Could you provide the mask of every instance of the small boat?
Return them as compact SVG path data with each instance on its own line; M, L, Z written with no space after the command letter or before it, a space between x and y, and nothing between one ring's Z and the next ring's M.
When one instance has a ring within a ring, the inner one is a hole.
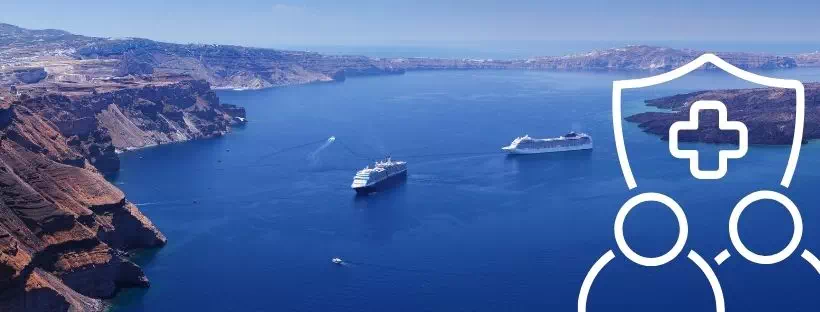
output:
M341 265L343 264L343 260L339 258L334 258L331 260L333 264Z

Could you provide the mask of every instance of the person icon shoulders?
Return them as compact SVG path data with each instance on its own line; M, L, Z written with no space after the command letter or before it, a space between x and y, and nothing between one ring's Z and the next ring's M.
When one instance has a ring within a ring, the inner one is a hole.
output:
M748 150L748 128L741 122L728 119L727 107L721 101L699 100L690 105L689 120L676 121L669 126L669 151L673 157L688 160L690 171L693 177L700 180L718 180L724 177L728 171L728 160L743 158ZM688 222L681 206L671 198L663 194L650 192L636 195L623 204L615 218L614 231L617 247L625 257L638 265L650 267L660 266L670 262L683 252L688 235ZM803 227L801 216L795 204L785 196L776 192L764 190L751 193L739 201L732 212L729 222L729 235L735 250L744 258L752 262L765 265L779 263L796 251L802 237ZM637 89L658 85L680 78L704 66L713 66L743 80L767 87L784 89L794 93L794 123L793 136L788 159L780 185L789 189L797 164L802 144L805 113L805 89L802 83L796 80L767 77L737 67L713 54L705 53L681 67L650 77L613 81L612 106L612 119L616 152L623 176L629 190L637 188L637 182L631 168L624 138L621 96L624 90ZM652 258L639 255L630 248L623 235L623 227L626 216L636 205L646 202L659 202L674 212L679 225L678 240L666 254ZM738 233L738 222L745 208L758 200L774 200L786 208L793 220L794 232L790 241L784 249L772 255L762 255L754 253L743 244ZM698 129L700 110L718 111L718 129L738 132L738 148L734 150L721 150L718 155L718 170L701 170L699 164L700 156L696 150L682 150L678 144L678 131ZM713 292L716 311L721 312L725 311L723 291L716 275L707 262L695 250L690 250L686 257L699 268L709 282ZM578 312L585 312L589 293L595 278L616 256L614 250L609 250L594 263L582 283L578 299ZM800 256L820 274L820 260L808 250L804 250ZM714 259L718 266L731 257L729 250L723 250Z
M614 227L614 233L617 246L625 257L636 264L647 267L655 267L664 265L677 258L684 249L688 234L688 222L681 206L671 198L663 194L650 192L640 194L631 198L621 207L616 216ZM626 217L633 208L644 202L657 202L663 204L672 211L677 220L679 228L678 238L672 248L666 253L657 257L646 257L637 253L629 247L624 236L623 228ZM690 250L686 256L702 272L709 283L715 300L716 312L725 312L725 305L722 288L715 273L706 261L694 250ZM616 256L614 250L608 250L593 265L583 280L578 299L578 312L586 312L588 297L594 281L599 274Z

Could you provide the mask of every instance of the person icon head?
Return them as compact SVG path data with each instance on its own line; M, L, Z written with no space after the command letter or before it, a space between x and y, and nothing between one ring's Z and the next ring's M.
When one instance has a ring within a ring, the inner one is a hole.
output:
M735 206L730 215L729 222L729 234L731 243L736 251L742 257L749 261L757 264L768 265L776 264L786 259L796 251L802 238L803 230L803 226L802 217L796 204L786 196L777 192L766 190L761 190L749 194L740 200ZM748 249L741 239L740 234L738 229L740 218L745 210L752 204L762 200L771 200L776 202L783 206L791 216L793 227L793 231L791 239L783 249L776 253L768 255L762 255ZM800 256L805 260L820 273L820 262L809 250L804 250ZM728 250L724 250L715 257L715 262L720 265L730 258L731 254Z
M728 119L726 106L718 101L699 101L691 104L689 121L678 121L669 126L669 150L673 157L689 160L690 171L697 180L717 180L723 178L728 170L727 160L745 157L748 147L748 128L739 122ZM618 248L630 261L643 266L661 266L675 259L684 249L688 234L688 224L682 208L668 196L657 193L642 193L628 200L621 208L616 217L614 228L615 237ZM783 260L796 250L802 236L802 221L799 212L793 202L780 193L762 191L750 194L738 203L730 218L730 237L735 248L743 257L755 263L772 264ZM682 77L706 65L713 66L731 75L746 81L768 87L793 90L795 94L794 134L786 167L780 184L788 189L794 174L803 140L803 131L805 115L805 92L803 84L799 80L782 79L762 76L737 67L714 54L706 53L680 67L651 77L613 81L612 104L612 121L616 151L623 176L629 190L637 189L638 184L632 171L626 147L622 113L622 95L624 91L660 85ZM760 199L770 199L780 202L792 215L795 230L791 241L782 251L772 255L759 255L747 249L740 239L737 229L737 223L744 209L750 204ZM630 248L623 234L624 221L629 212L638 204L649 201L662 203L675 214L679 227L678 239L668 252L658 257L644 257ZM738 150L720 151L718 170L710 171L700 170L697 151L681 150L677 143L677 130L688 130L697 129L699 124L699 110L717 110L719 118L718 123L720 129L733 130L739 133ZM717 312L725 311L723 293L717 277L707 262L691 249L687 256L706 276L713 290ZM616 255L610 249L596 261L583 281L578 300L578 312L586 311L587 297L595 277ZM820 274L820 260L806 250L802 255ZM718 265L730 257L729 251L724 250L715 259Z
M641 266L654 267L663 265L675 259L684 249L688 234L688 222L682 207L670 197L659 193L643 193L629 199L620 209L617 214L614 225L614 233L617 246L623 255L631 261ZM677 240L671 249L663 255L655 257L646 257L639 254L629 247L624 234L623 228L627 215L638 205L647 202L657 202L663 204L672 211L678 221L679 231ZM704 259L692 249L686 257L691 261L703 272L711 287L715 298L716 311L725 312L725 307L722 289L715 273ZM585 312L589 293L593 282L600 272L615 256L613 251L609 250L595 263L587 274L582 284L578 300L578 312Z
M680 205L671 198L665 195L658 193L643 193L631 198L621 207L616 216L614 227L614 232L616 243L619 249L628 259L637 264L650 267L663 265L675 259L682 251L688 237L688 223L684 212ZM662 204L671 210L676 217L679 229L679 233L676 241L672 248L666 253L660 256L654 257L644 257L633 251L629 246L625 238L623 228L627 215L638 205L645 202L657 202Z

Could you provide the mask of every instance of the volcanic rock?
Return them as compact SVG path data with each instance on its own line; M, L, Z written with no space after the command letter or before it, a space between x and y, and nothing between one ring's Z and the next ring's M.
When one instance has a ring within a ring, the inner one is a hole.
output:
M771 88L757 88L755 89L742 89L701 91L648 100L647 105L669 110L668 112L645 112L626 117L627 121L637 123L646 132L658 135L666 140L672 123L683 120L689 120L689 106L697 100L719 100L728 107L728 119L743 122L749 130L749 143L754 144L779 145L787 145L792 143L793 137L796 100L794 91L789 89ZM681 133L679 140L685 142L727 143L737 144L737 132L721 130L717 128L717 115L713 112L702 112L699 131L687 131ZM820 83L805 84L805 95L806 113L804 127L804 141L820 138Z

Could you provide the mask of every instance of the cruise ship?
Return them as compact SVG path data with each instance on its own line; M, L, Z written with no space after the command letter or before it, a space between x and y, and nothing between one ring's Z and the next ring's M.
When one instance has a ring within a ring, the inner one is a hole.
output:
M558 152L592 149L593 145L592 139L588 134L581 133L570 132L562 136L554 138L539 139L535 139L527 135L517 138L508 146L503 147L502 150L511 154L532 154Z
M406 177L407 167L405 161L393 161L389 156L381 161L377 161L373 166L369 166L357 172L352 182L351 187L359 194L366 194L384 189Z

